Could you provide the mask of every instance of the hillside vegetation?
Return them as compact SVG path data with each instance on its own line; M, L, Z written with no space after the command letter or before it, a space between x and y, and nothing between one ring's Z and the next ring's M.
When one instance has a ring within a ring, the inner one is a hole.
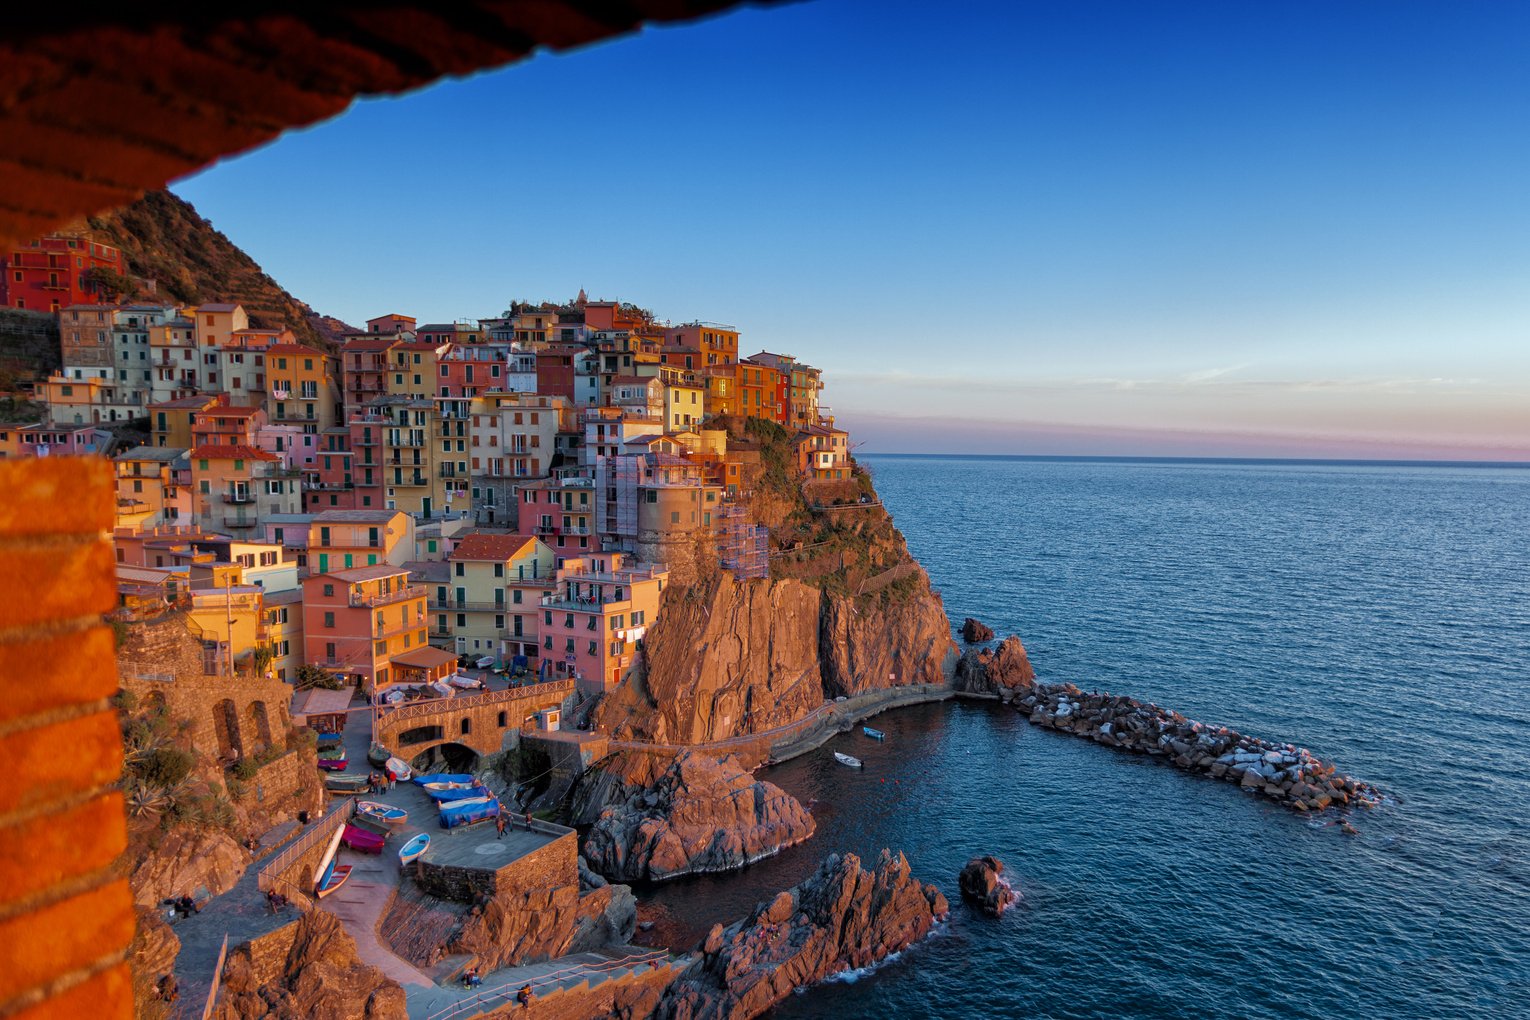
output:
M151 191L132 205L89 221L91 227L124 251L131 276L155 281L158 291L153 295L140 291L136 297L190 304L213 301L243 304L254 327L269 328L289 327L301 342L333 348L340 333L352 329L346 323L321 315L283 289L248 255L198 213L192 205L168 191Z

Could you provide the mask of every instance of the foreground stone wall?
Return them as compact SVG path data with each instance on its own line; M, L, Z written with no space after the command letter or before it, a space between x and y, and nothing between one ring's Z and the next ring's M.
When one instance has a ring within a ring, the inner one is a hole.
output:
M100 618L115 603L114 560L108 536L116 504L110 462L96 457L0 460L0 561L5 564L6 584L0 588L0 724L8 774L0 789L0 837L7 849L0 861L0 1013L11 1019L74 1016L110 1020L132 1016L132 976L124 959L135 925L131 891L113 866L127 843L123 799L115 784L122 772L122 747L116 713L108 700L117 690L112 631Z

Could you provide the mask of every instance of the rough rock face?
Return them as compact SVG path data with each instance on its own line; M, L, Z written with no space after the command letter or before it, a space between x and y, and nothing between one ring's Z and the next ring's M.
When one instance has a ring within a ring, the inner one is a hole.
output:
M446 947L446 954L470 953L487 969L547 960L567 953L573 941L579 912L579 890L572 885L525 892L508 891L486 901L473 910Z
M612 945L629 944L636 933L637 917L637 900L628 886L606 884L582 894L578 902L575 931L570 952L577 953Z
M938 595L932 589L924 570L913 563L914 570L905 577L913 592L908 598L892 602L833 595L825 596L819 641L825 695L832 697L907 685L945 683L947 660L955 656L955 647L950 635L950 624Z
M224 968L222 990L216 1015L221 1020L248 1020L301 1017L307 1020L406 1020L405 993L399 984L358 959L355 943L336 917L315 909L298 919L293 943L273 980L262 981L248 944L231 951Z
M976 644L992 640L995 636L994 631L986 625L973 618L967 617L964 622L961 630L963 641L969 644Z
M1023 645L1017 636L1011 635L1003 640L996 649L967 649L956 666L954 687L958 692L986 695L996 695L1006 702L1013 700L1019 694L1030 689L1036 678Z
M134 979L134 1016L140 1020L149 1020L168 1015L168 1005L159 996L159 982L166 975L172 973L180 945L180 941L158 911L143 907L137 907L137 930L129 949L129 957Z
M877 963L922 938L949 909L938 889L912 878L906 858L884 851L874 871L867 871L855 855L829 855L814 875L728 928L716 925L701 946L699 956L666 991L656 1016L678 1020L739 1020L759 1016L800 987L819 982L836 973Z
M733 755L718 759L690 751L679 755L651 786L632 790L626 799L604 809L586 838L581 854L593 870L616 881L661 880L697 872L718 872L738 868L810 837L816 828L811 815L794 797L772 784L755 780Z
M137 904L150 908L171 896L194 895L202 889L215 896L231 889L243 874L252 857L228 834L182 826L165 833L156 847L141 860L129 878Z
M1003 876L1004 866L1002 862L991 856L972 857L959 874L959 887L963 897L972 901L986 914L998 918L1008 906L1020 899L1019 894Z
M672 586L665 592L663 609L645 637L642 664L634 676L606 697L596 712L596 723L617 735L662 743L697 743L774 728L806 715L824 701L818 658L818 622L821 610L821 592L798 581L739 581L722 574L706 585L688 589Z

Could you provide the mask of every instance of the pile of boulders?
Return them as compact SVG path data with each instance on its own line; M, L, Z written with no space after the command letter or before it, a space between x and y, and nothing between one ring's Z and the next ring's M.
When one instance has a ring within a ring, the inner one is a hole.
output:
M972 901L984 913L992 917L1000 917L1007 907L1021 899L1020 894L1003 875L1005 868L1003 863L995 857L986 855L972 858L959 873L958 884L963 898Z
M1156 705L1106 693L1085 693L1073 684L1036 684L1013 702L1032 724L1092 739L1102 744L1166 759L1181 768L1239 784L1298 811L1320 811L1331 806L1374 805L1384 796L1376 787L1344 775L1305 748L1262 740L1225 727L1204 724Z

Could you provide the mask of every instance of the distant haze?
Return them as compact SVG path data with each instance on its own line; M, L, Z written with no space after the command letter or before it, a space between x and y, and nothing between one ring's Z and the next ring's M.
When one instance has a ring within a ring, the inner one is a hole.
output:
M820 0L661 30L389 100L362 102L340 118L209 170L176 188L295 295L350 322L397 310L430 322L497 314L514 298L633 300L667 318L724 321L742 328L744 349L789 352L827 370L826 400L868 450L1530 459L1530 4L1337 1L1277 3L927 3Z

